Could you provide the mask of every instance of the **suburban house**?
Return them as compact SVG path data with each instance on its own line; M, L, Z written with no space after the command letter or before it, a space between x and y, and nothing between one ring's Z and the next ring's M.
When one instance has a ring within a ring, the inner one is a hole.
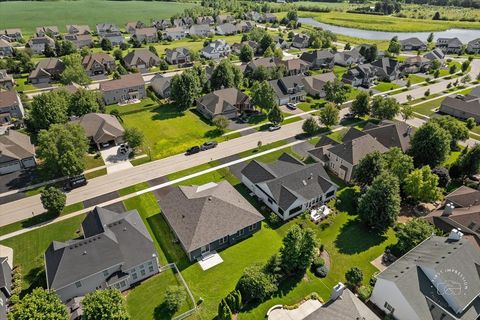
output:
M115 31L113 32L106 32L102 34L101 39L101 40L105 39L110 41L110 42L113 46L117 46L123 43L125 43L125 39L121 32Z
M285 76L301 75L309 70L311 65L307 62L301 59L297 58L293 59L283 60L279 60L279 64L284 66L285 68Z
M157 42L158 38L157 29L153 27L145 27L147 28L143 28L135 29L134 33L132 37L138 41L142 43L148 43Z
M190 61L190 50L184 47L176 47L178 48L171 49L167 48L165 52L166 54L165 60L170 64L175 65L183 64L191 62Z
M282 49L286 49L290 48L290 43L286 40L278 36L277 36L273 37L273 38L275 45L276 50L278 48Z
M429 71L428 70L431 64L431 60L427 58L420 56L413 56L411 57L407 57L405 61L401 66L400 69L403 74L409 74L423 72Z
M231 47L232 52L233 52L238 55L239 53L240 55L241 50L244 46L249 45L253 50L254 54L257 53L257 52L259 48L259 44L257 42L250 40L246 40L248 41L243 41L240 43L234 43Z
M214 91L203 96L197 100L197 110L208 119L212 119L217 116L224 116L229 119L236 118L238 115L246 110L251 110L252 108L249 97L241 91L235 88L227 88Z
M425 54L424 57L432 61L434 60L438 60L442 66L445 56L445 54L441 49L437 48L436 48L431 51Z
M364 63L365 59L360 53L359 50L353 49L353 50L338 52L334 54L334 64L345 67Z
M272 13L266 13L262 15L260 19L260 22L263 22L272 23L277 21L277 17Z
M455 37L456 38L438 38L436 42L436 47L441 49L443 52L447 54L452 53L459 53L462 49L463 44L459 39Z
M31 168L36 166L35 153L35 146L31 143L29 135L27 135L11 129L7 129L3 134L0 134L0 174L5 174L20 171L24 169Z
M139 21L136 21L132 22L128 22L126 25L125 29L127 33L134 34L136 29L138 29L145 28L146 26L143 22Z
M21 29L17 28L11 28L7 29L0 29L0 38L2 38L7 41L10 42L20 41L23 37Z
M158 30L164 30L167 28L172 27L172 25L169 19L160 19L162 20L157 20L153 21L152 26L156 28Z
M70 122L80 125L84 130L87 138L90 139L91 144L96 146L99 150L104 144L115 145L123 143L124 128L123 127L115 116L109 114L95 113L88 113Z
M195 36L206 37L212 34L213 34L213 32L209 24L194 24L196 25L192 25L189 30L189 34L192 36L193 35Z
M66 25L67 33L72 34L77 34L82 35L82 34L86 35L87 34L91 34L91 31L89 26L87 25Z
M120 213L115 212L97 207L87 215L82 223L83 238L66 242L53 241L46 250L44 257L47 288L56 291L63 303L75 297L80 297L97 289L116 288L122 291L129 289L135 284L149 277L159 273L159 265L155 248L151 237L140 216L136 210Z
M126 67L131 68L135 68L139 70L144 69L148 69L159 65L160 59L158 56L147 49L136 49L129 52L123 59Z
M480 316L480 274L478 270L480 263L480 251L458 229L452 229L448 237L442 237L433 235L418 245L377 275L370 301L383 311L399 320L433 320L448 319L475 320Z
M120 30L117 25L110 23L101 23L96 25L97 34L101 37L105 34L108 33L116 32L120 32Z
M469 42L468 43L466 49L467 52L472 54L476 54L480 53L480 38L478 38L473 40Z
M132 100L139 100L145 98L146 96L145 82L141 74L137 73L122 75L120 79L101 82L99 88L104 100L107 105L118 103L125 103Z
M245 13L244 14L245 19L250 20L256 21L260 21L262 17L262 14L256 11L249 11Z
M201 49L201 55L206 58L211 59L219 59L219 58L228 56L231 52L231 49L230 45L223 40L219 39L211 42L205 46Z
M13 260L13 249L2 245L0 245L0 320L7 320L7 315L9 299L12 294L12 271L14 267Z
M317 98L324 98L325 94L324 87L327 82L332 82L336 79L336 75L332 72L327 72L329 73L324 73L316 75L304 77L302 80L306 93L311 96Z
M361 160L368 154L375 151L382 153L387 152L389 148L398 147L404 152L409 149L412 132L412 128L402 122L382 121L378 126L369 122L363 131L353 128L349 129L342 139L342 143L338 143L331 139L324 137L316 144L315 148L309 151L310 156L329 168L334 173L340 178L348 182L352 179L356 167Z
M0 89L2 88L7 90L11 90L14 86L15 85L15 81L12 75L9 75L5 69L0 69Z
M196 23L195 22L193 18L189 16L188 16L181 18L184 26L188 28L189 27Z
M204 24L208 25L212 25L215 24L215 19L211 16L200 16L196 18L196 24L200 25Z
M453 116L460 119L465 120L469 118L474 118L477 123L480 123L480 89L477 88L469 94L465 96L461 95L452 95L448 96L443 100L439 109L439 113L446 114Z
M58 78L65 68L63 61L58 58L49 58L47 59L43 59L38 62L35 69L30 73L28 78L30 83L35 84L43 83L47 83L53 80Z
M422 51L427 50L427 47L425 43L416 37L411 37L411 38L400 40L401 48L402 51Z
M159 96L163 98L169 98L171 93L171 81L173 77L174 76L168 77L167 77L161 74L157 74L151 79L150 84L154 92Z
M39 37L35 37L31 38L28 42L28 46L32 52L32 53L37 54L43 54L47 45L52 49L56 48L55 47L55 41L51 38L48 36L43 36Z
M251 161L241 172L241 179L243 184L283 220L287 220L300 214L311 208L322 205L335 197L338 186L331 181L322 164L316 163L307 165L287 153L283 153L277 160L271 163L263 163L256 160Z
M260 67L261 67L272 70L276 69L280 61L276 58L272 57L264 57L262 58L254 59L247 63L245 67L244 73L247 74L252 74Z
M313 51L303 52L300 57L300 59L310 64L310 69L330 68L328 69L333 68L334 64L334 54L328 50L315 50Z
M88 47L92 47L93 45L93 39L91 35L89 34L67 34L65 35L64 36L64 40L67 41L72 42L75 46L77 48Z
M229 15L217 15L216 18L216 22L217 24L221 24L230 22L234 22L235 20L233 16Z
M393 81L399 78L401 74L400 69L400 65L398 61L390 58L382 58L372 62L371 65L375 71L375 73L378 79L384 81Z
M343 74L342 79L343 82L350 85L354 87L362 86L363 87L368 88L373 85L376 79L376 72L372 65L367 63L368 64L364 64L358 65L353 68L348 70Z
M44 26L42 27L37 27L36 30L36 35L37 37L41 37L45 36L54 37L60 34L59 30L57 26Z
M309 46L309 42L310 38L308 35L299 33L295 35L292 40L292 46L299 49L307 48Z
M326 301L321 307L317 309L302 319L305 320L379 320L381 319L351 291L343 283L339 283L333 287L330 300Z
M277 97L277 101L279 105L284 105L290 102L297 103L295 102L303 101L306 95L306 93L304 89L304 85L302 80L304 76L299 75L295 75L283 77L279 79L268 81L274 90Z
M177 40L185 38L186 34L185 29L182 27L180 27L176 26L178 27L167 28L164 30L163 35L163 36L169 40Z
M176 186L171 188L164 194L160 195L158 200L162 213L175 236L190 260L201 259L207 255L226 248L248 237L261 229L261 221L265 219L228 181L222 181L217 184L212 182L199 186Z
M114 58L107 54L102 52L97 53L93 53L88 55L83 58L82 64L86 71L89 76L102 75L111 73L115 70L116 66Z
M19 95L16 91L12 90L10 91L0 91L0 125L3 124L10 123L13 118L19 120L23 119L25 113L23 105Z
M238 33L250 32L255 26L255 23L251 21L239 21L235 26L237 30Z
M231 23L223 23L225 24L218 25L216 28L216 33L220 35L232 35L237 33L237 29L236 26Z
M12 56L13 54L13 47L9 42L5 40L0 38L0 57Z

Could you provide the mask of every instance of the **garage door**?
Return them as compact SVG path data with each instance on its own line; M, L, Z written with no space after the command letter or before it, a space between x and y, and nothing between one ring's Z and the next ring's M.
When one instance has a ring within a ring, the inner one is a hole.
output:
M21 167L19 162L13 162L15 163L10 163L2 165L0 165L0 174L5 174L21 170Z

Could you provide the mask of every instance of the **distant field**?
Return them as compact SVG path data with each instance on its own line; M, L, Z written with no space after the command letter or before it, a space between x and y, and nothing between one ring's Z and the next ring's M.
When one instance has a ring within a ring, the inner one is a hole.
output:
M0 2L0 28L12 28L16 27L24 29L23 32L27 34L32 34L37 26L48 25L57 25L61 31L65 32L65 25L70 24L88 24L92 29L97 23L106 22L114 23L123 26L130 21L142 20L149 23L150 19L168 18L173 15L195 5L191 3L168 2L152 1L121 1L91 0L61 1L14 1Z

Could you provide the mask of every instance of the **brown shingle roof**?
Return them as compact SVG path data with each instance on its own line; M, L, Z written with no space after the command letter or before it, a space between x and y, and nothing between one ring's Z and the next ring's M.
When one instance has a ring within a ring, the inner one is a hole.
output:
M18 104L18 100L17 93L14 91L0 91L0 108L7 107L9 107L13 105Z
M35 156L35 149L33 145L30 141L30 137L28 135L12 130L8 130L4 135L0 135L0 160L4 156L8 158L21 160L27 158Z
M139 73L131 73L133 74L129 74L121 76L121 78L116 80L112 80L100 83L100 91L108 91L120 89L127 88L134 86L141 86L145 84L144 80L141 74Z
M80 125L85 131L87 137L92 138L94 142L99 143L107 142L117 138L123 136L124 132L124 128L123 127L115 116L107 114L95 113L89 113L72 122Z

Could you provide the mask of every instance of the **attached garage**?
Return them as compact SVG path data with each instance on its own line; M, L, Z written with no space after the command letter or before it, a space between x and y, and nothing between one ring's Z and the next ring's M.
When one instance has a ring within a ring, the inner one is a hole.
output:
M35 149L30 141L30 137L24 134L14 130L8 130L2 135L0 135L0 175L6 174L22 170L22 169L36 166L35 155Z
M21 165L20 161L16 160L17 161L12 161L4 163L0 163L0 175L6 174L18 171L22 170L21 169Z

